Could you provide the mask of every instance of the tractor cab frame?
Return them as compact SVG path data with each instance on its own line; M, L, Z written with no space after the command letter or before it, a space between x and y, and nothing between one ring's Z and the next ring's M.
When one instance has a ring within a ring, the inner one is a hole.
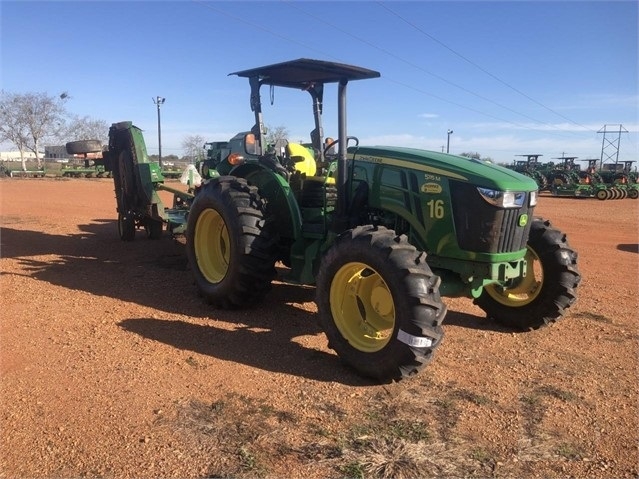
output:
M255 117L255 123L251 131L255 135L257 156L263 156L267 153L266 130L263 119L260 90L263 85L291 88L309 92L311 97L315 129L310 134L316 161L321 168L325 168L326 160L322 119L323 107L324 85L330 83L338 83L337 101L338 129L337 142L330 142L337 145L337 175L336 179L337 195L336 213L333 229L338 232L343 230L348 223L347 212L348 198L347 179L347 149L348 137L347 133L346 108L347 85L349 81L376 78L380 77L380 72L360 67L332 62L309 59L300 59L252 69L235 72L230 74L249 79L250 89L250 105Z

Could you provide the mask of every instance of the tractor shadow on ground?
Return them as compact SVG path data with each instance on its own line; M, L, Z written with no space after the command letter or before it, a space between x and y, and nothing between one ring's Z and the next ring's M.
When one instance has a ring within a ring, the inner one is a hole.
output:
M123 330L179 348L249 365L257 368L319 380L366 386L374 383L360 377L343 365L335 354L302 345L297 338L323 334L317 322L313 302L315 292L314 288L286 284L275 281L270 292L262 302L254 307L236 310L216 310L199 297L185 256L184 245L174 240L167 234L157 241L147 239L143 230L137 233L135 241L123 242L119 239L115 221L97 219L89 224L80 226L81 234L60 234L3 227L0 235L2 259L14 259L18 266L2 273L22 276L46 283L157 310L162 319L140 318L124 319L119 323ZM187 321L170 319L172 315L186 316L196 321L212 321L201 326ZM213 326L214 321L229 323L223 328Z
M275 281L270 293L255 307L231 311L214 309L199 297L188 265L183 244L166 234L158 240L148 240L144 231L138 231L133 242L120 241L115 220L96 219L87 224L79 225L80 233L60 234L2 227L1 236L1 257L14 259L18 264L17 270L3 273L19 275L47 283L150 308L171 315L187 316L196 320L217 320L238 326L230 330L207 324L200 325L181 320L140 318L124 319L119 323L123 330L180 348L249 365L266 370L286 373L323 381L334 381L357 385L371 384L346 368L334 354L303 346L295 338L324 334L317 322L317 315L314 303L315 289ZM511 332L484 318L449 310L443 325L499 332ZM278 267L278 272L285 273L287 269Z
M486 331L500 333L522 333L522 331L515 329L506 327L499 324L494 321L489 319L484 316L478 316L462 312L455 311L449 309L443 322L444 330L448 326L453 326L480 331Z
M137 334L145 338L172 346L177 349L242 364L270 372L287 374L324 382L334 382L354 386L369 386L377 383L361 377L343 365L337 356L324 351L308 348L291 340L280 330L263 331L243 324L232 330L219 328L212 325L201 325L179 320L165 320L150 318L129 318L117 324L126 331Z
M628 252L635 253L639 253L639 244L635 243L636 244L618 244L617 247L618 250Z

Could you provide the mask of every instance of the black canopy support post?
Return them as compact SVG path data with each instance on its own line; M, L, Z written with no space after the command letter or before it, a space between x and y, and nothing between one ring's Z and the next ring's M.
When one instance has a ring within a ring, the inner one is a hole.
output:
M337 199L336 218L334 226L337 233L341 232L347 229L348 225L348 179L347 170L348 166L347 161L347 144L348 142L347 135L346 90L348 79L340 79L338 86L338 157L337 180Z
M255 137L258 144L258 155L260 156L264 154L266 145L266 137L265 137L262 111L261 106L260 91L261 83L258 76L250 76L249 81L251 90L250 103L251 109L254 113L255 117L255 124L251 130Z
M307 90L311 96L313 101L313 114L315 127L311 134L311 141L314 149L317 153L316 156L316 160L322 163L324 162L324 152L323 146L324 136L322 122L323 94L324 83L312 83Z

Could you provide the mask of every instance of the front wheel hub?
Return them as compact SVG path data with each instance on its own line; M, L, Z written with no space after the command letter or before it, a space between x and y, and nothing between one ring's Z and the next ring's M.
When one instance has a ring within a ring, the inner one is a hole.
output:
M377 352L387 345L391 338L395 324L395 309L392 295L388 287L380 275L365 264L361 263L347 263L339 269L332 282L330 290L331 302L335 324L347 341L354 347L361 351L368 352Z

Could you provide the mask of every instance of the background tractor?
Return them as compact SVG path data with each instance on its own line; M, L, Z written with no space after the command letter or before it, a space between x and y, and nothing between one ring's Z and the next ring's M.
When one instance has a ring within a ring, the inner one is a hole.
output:
M534 179L538 186L539 192L548 189L549 185L548 178L543 170L544 166L539 161L539 157L544 156L540 154L529 154L525 155L518 155L516 156L526 157L526 160L515 160L512 165L507 167Z
M345 64L302 59L232 73L249 80L254 126L226 141L207 144L208 158L190 171L186 193L165 185L158 164L149 161L141 131L130 122L112 124L104 163L114 176L120 237L132 241L138 229L145 229L150 238L158 238L164 229L186 236L186 252L198 291L213 306L230 309L257 305L270 290L273 279L316 287L318 316L331 348L358 373L383 382L402 379L419 371L430 359L443 338L442 322L447 311L441 296L468 296L491 318L511 328L527 330L556 322L574 302L580 277L577 267L577 253L569 246L565 235L545 220L533 216L539 188L533 179L494 164L457 156L411 148L362 146L356 137L348 135L346 121L346 95L349 82L380 77L376 71ZM261 86L299 89L310 95L314 124L309 144L281 141L274 145L267 144L260 94ZM335 139L325 138L322 121L324 89L336 84L338 132ZM163 207L158 193L161 189L175 193L172 207Z

